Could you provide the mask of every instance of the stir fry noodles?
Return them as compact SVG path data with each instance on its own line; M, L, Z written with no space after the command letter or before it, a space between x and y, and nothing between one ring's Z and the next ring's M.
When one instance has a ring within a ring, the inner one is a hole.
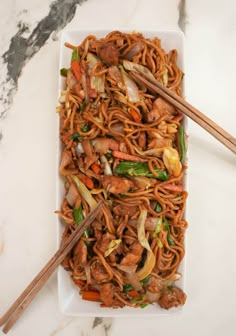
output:
M60 105L57 109L60 119L60 137L63 149L61 154L60 173L64 180L65 188L65 195L59 214L65 227L62 242L73 232L99 200L104 200L104 206L99 215L63 262L63 267L71 273L72 280L79 288L82 299L100 302L101 307L121 308L126 306L143 308L150 304L156 303L166 309L183 305L187 296L178 286L178 281L181 277L178 268L184 256L184 236L187 225L184 215L187 194L183 186L183 178L185 167L185 135L183 127L183 115L160 97L154 95L132 77L132 70L137 69L155 78L181 96L181 82L183 74L177 65L177 50L172 50L167 53L161 48L161 42L157 37L153 39L144 38L140 33L129 34L113 31L103 38L99 39L92 35L86 37L78 47L66 43L72 54L69 68L61 69L61 75L65 77L65 88L60 97Z

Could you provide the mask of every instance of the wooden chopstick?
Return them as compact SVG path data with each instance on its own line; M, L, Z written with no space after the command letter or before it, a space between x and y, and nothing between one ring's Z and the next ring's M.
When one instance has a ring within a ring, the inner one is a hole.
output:
M53 256L37 275L17 299L3 316L0 320L0 326L5 325L2 332L7 333L19 318L49 278L55 270L61 263L71 250L82 235L86 229L94 220L101 209L103 205L103 201L99 201L97 205L86 217L80 225L76 229L68 238L65 242Z
M222 128L209 118L205 115L195 108L181 97L179 96L169 89L165 87L159 82L149 77L148 74L141 72L137 69L131 71L134 78L136 78L143 83L143 84L154 92L157 93L186 115L197 123L212 135L234 153L236 154L236 139Z

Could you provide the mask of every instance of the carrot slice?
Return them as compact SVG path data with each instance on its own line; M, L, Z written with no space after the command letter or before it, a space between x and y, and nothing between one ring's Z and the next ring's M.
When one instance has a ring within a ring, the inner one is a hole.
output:
M81 69L79 64L78 61L72 61L71 63L71 67L75 76L78 81L82 80L81 79Z
M112 151L112 155L117 158L127 161L141 162L145 162L148 160L144 159L140 158L141 157L136 156L121 152L117 151Z
M129 112L133 120L138 123L139 122L141 121L141 115L135 110L131 108L130 107Z
M93 189L94 187L94 185L93 180L89 177L83 174L81 174L80 173L79 178L89 189Z
M131 290L127 292L129 295L130 296L134 298L134 297L138 297L140 295L137 291L133 290Z
M175 192L179 193L177 192L182 192L183 190L183 186L181 185L168 184L164 184L163 187L164 189Z
M94 163L91 165L91 168L95 174L99 174L101 170L98 164Z
M90 301L101 302L100 295L100 293L95 291L85 291L84 293L83 291L82 298L82 299Z

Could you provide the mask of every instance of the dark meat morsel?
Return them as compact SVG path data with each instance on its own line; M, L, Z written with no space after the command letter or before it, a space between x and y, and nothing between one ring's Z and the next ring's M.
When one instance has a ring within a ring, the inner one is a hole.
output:
M143 248L140 244L139 242L135 242L130 246L129 250L130 250L122 260L121 263L121 265L134 265L138 264L141 259L143 250Z
M117 238L113 235L107 232L108 233L103 234L103 235L99 241L98 244L98 249L104 254L108 248L109 245L112 240L113 240Z
M95 238L99 241L102 237L102 224L96 220L94 220L94 221L91 225L91 226L93 229Z
M127 206L119 204L120 205L115 206L113 209L114 214L118 216L123 216L128 215L130 217L134 216L138 209L138 207L136 206Z
M107 306L112 306L113 304L114 289L114 285L111 283L106 283L100 286L100 297L103 303Z
M113 43L103 43L99 46L98 51L98 55L102 60L104 62L108 65L116 65L117 67L119 60L119 50L117 49Z
M95 281L95 282L99 284L105 282L107 282L109 277L103 265L98 261L94 261L91 266L91 273L92 277Z
M84 241L82 240L80 240L77 244L75 248L74 249L74 255L73 260L75 265L85 266L87 262L87 247Z
M178 288L173 287L165 290L158 301L159 305L163 308L165 309L169 309L173 307L177 307L185 304L186 298L187 298L186 295L182 290Z

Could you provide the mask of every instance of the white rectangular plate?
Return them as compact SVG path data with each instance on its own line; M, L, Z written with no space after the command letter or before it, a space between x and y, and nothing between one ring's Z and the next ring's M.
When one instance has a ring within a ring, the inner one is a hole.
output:
M58 270L58 282L59 304L61 310L65 315L80 316L123 317L148 316L155 316L171 314L181 311L183 308L172 309L168 311L160 308L158 305L150 305L144 309L140 308L132 308L128 307L120 309L102 308L100 307L99 303L86 301L82 300L79 294L79 288L74 285L70 277L70 274L67 272L60 266ZM137 28L135 31L140 32L146 37L152 38L156 36L161 39L161 44L166 52L172 49L177 49L178 53L178 65L184 72L184 38L182 33L178 31L162 31L142 30ZM103 37L114 29L109 30L83 30L65 31L61 37L60 50L60 68L66 68L70 65L71 50L64 46L65 41L74 45L79 45L87 35L92 34L99 38ZM64 184L57 171L57 201L56 208L60 209L62 201L64 197ZM180 266L179 270L183 275L176 285L184 290L184 260ZM60 242L64 226L62 224L58 218L58 247ZM61 145L59 139L59 120L58 122L58 168L60 159ZM59 75L59 96L64 87L64 79ZM127 32L131 32L135 29L119 29L120 31Z

